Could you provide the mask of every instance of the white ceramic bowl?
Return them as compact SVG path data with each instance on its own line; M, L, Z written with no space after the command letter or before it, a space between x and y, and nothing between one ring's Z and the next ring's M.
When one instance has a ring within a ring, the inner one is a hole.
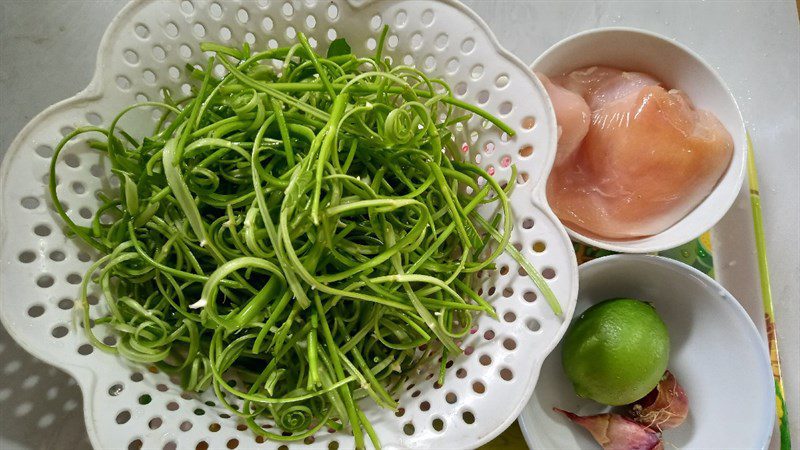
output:
M671 353L668 367L686 391L690 407L689 416L682 426L664 432L665 448L694 449L762 449L767 447L772 431L775 413L773 380L767 346L747 314L737 301L718 283L695 269L676 261L661 257L645 255L613 255L589 262L579 267L579 295L574 317L578 317L590 306L610 298L629 297L651 302L667 325L671 342ZM557 407L582 415L601 413L611 408L577 396L562 369L560 344L545 361L534 394L520 416L521 428L530 447L538 449L597 449L597 445L585 430L551 409Z
M656 235L632 240L608 240L586 236L567 227L571 237L587 244L612 251L631 253L647 253L673 248L690 241L713 227L724 215L732 205L740 189L744 175L747 147L746 133L741 115L735 100L725 83L714 70L697 54L673 40L647 31L629 28L603 28L582 32L558 42L537 58L531 67L535 71L550 75L561 75L576 69L594 65L605 65L626 70L646 72L653 75L668 87L680 89L687 93L697 108L713 112L731 134L734 144L732 160L725 173L709 196L691 212L673 226Z

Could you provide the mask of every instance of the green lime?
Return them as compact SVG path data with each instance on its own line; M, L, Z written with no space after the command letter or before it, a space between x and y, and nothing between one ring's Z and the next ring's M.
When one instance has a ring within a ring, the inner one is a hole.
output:
M642 398L656 386L666 369L669 357L669 338L666 326L652 305L638 300L628 299L612 299L597 304L586 310L569 328L563 341L562 358L563 367L577 394L607 405L624 405Z

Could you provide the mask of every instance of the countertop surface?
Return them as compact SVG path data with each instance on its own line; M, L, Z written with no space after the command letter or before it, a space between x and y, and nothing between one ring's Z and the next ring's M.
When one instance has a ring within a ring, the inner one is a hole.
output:
M695 50L719 71L735 95L753 141L760 178L763 213L785 387L794 446L800 449L800 316L797 309L800 304L800 183L800 42L796 2L548 2L472 0L466 2L488 23L504 46L528 63L552 44L569 35L594 27L629 26L644 28L674 38ZM19 130L44 107L75 94L87 85L93 73L97 46L108 23L124 5L123 1L1 0L0 9L0 159ZM82 420L81 396L74 382L67 376L26 354L0 327L0 449L81 449L89 446Z

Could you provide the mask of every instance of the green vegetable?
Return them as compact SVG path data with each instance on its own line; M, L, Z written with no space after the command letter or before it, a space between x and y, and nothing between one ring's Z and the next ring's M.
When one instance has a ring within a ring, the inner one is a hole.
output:
M387 408L397 408L394 397L410 374L444 354L438 379L443 380L446 359L460 354L459 342L469 333L475 312L496 313L475 291L476 273L494 268L493 260L509 246L512 218L507 197L513 183L504 189L482 168L457 162L461 153L448 127L477 113L513 136L513 130L488 113L454 98L448 85L406 65L393 67L388 59L355 57L344 40L334 40L325 58L315 54L308 40L300 34L297 45L255 53L247 45L239 49L204 43L202 49L216 54L205 67L186 67L197 81L189 97L137 104L123 110L107 129L85 126L66 136L57 148L51 164L50 190L55 208L73 235L104 254L90 269L81 286L82 317L89 340L98 348L179 376L185 390L200 391L213 387L221 404L242 418L255 433L280 442L304 439L323 427L351 430L358 448L364 447L364 433L379 447L378 438L356 402L366 397ZM121 183L120 192L104 200L89 227L70 220L57 196L56 163L66 143L85 132L102 135L90 145L104 154ZM139 140L116 128L126 112L142 107L159 107L166 112L151 136ZM94 322L111 329L120 338L113 347L99 340L91 327L88 293L92 284L99 285L108 313ZM525 267L558 314L559 308L545 282L528 263ZM499 213L489 222L477 215L477 206L496 203ZM219 63L229 72L220 79L211 70ZM272 423L285 433L267 431L264 423Z

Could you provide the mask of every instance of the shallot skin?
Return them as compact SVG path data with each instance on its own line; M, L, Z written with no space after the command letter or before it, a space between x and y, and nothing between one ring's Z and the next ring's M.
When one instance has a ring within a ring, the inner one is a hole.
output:
M667 229L689 213L708 196L729 165L733 154L733 139L721 122L711 113L697 109L683 92L663 88L658 81L646 74L594 67L551 79L544 83L556 111L557 120L561 120L558 154L547 183L547 198L556 215L570 228L588 236L616 240L634 239L657 234ZM573 96L565 95L564 90L570 91L583 99L591 111L591 122L585 134L574 112L580 109Z
M689 404L687 395L674 376L670 371L666 371L663 378L650 394L626 407L626 415L635 421L656 431L661 431L677 427L685 421L689 411Z
M604 450L664 450L663 443L659 434L651 429L641 425L618 414L610 413L599 414L590 416L580 416L564 410L553 408L558 412L563 414L573 422L587 429Z

